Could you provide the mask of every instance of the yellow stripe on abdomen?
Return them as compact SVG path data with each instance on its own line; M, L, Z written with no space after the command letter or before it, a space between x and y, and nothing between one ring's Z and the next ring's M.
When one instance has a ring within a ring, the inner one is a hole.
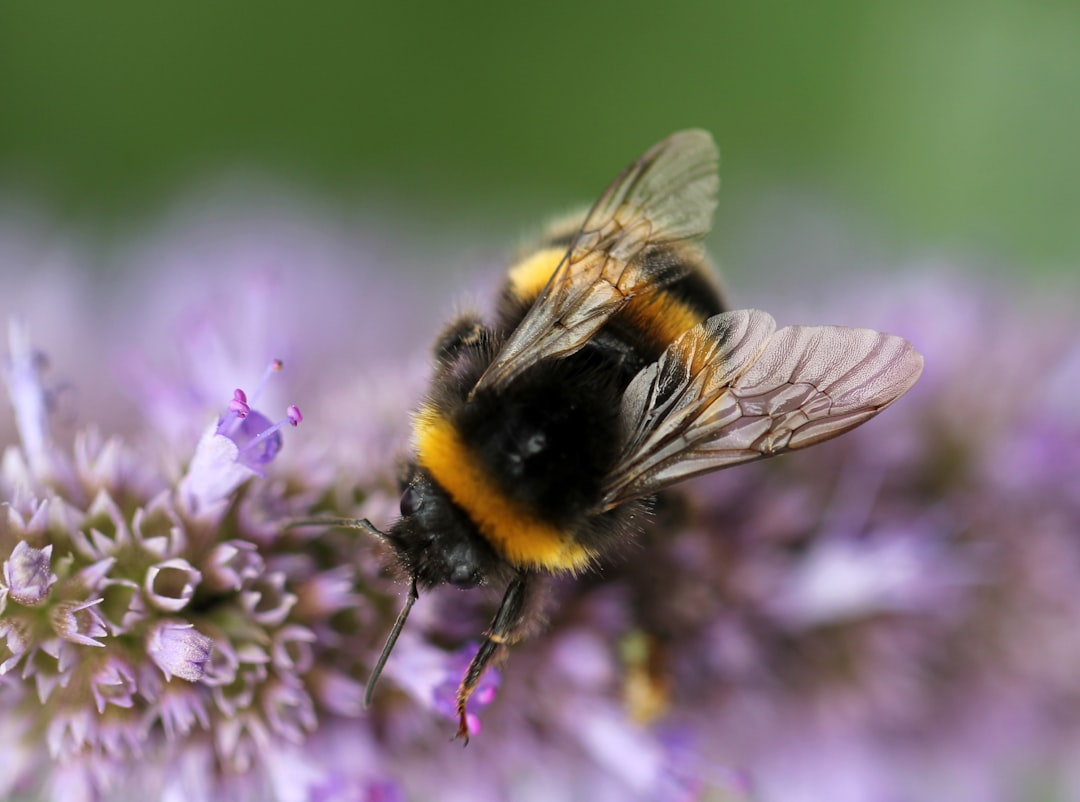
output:
M686 304L664 290L660 290L633 298L619 314L621 318L629 322L630 326L662 350L684 332L701 322L704 318L701 312Z
M544 521L500 490L486 473L454 425L434 409L426 407L418 414L414 431L417 461L467 514L482 534L503 558L516 567L576 572L587 567L596 556L584 547L570 534Z

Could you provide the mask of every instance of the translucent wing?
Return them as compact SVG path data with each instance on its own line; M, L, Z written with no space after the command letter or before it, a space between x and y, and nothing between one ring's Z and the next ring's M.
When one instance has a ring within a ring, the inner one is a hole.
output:
M651 148L616 179L593 206L565 256L537 300L472 391L503 386L540 359L564 356L577 352L606 322L634 296L663 286L681 277L685 269L673 260L645 258L660 246L682 243L697 245L710 228L718 187L718 153L709 133L693 130L676 133Z
M640 372L624 392L621 414L623 429L621 458L606 480L601 508L606 510L652 493L688 477L819 443L851 429L876 415L914 385L922 370L922 356L904 339L868 329L793 326L774 331L775 323L769 314L755 310L741 310L716 315L677 338L657 361Z

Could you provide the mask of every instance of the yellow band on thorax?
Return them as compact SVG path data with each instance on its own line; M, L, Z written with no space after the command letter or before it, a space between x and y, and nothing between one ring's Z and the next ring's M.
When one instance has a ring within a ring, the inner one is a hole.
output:
M508 283L515 296L524 301L531 302L538 297L566 254L566 248L543 248L530 255L513 266L508 273Z
M545 569L551 571L577 571L585 568L592 562L595 555L578 543L572 535L544 521L502 492L486 473L451 422L430 407L425 407L418 413L414 431L417 461L468 515L480 532L504 559L515 567Z

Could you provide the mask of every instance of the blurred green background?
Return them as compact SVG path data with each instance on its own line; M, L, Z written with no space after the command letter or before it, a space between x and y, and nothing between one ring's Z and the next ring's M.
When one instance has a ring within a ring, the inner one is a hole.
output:
M459 2L339 3L157 3L125 0L105 3L6 2L0 11L0 193L6 203L29 204L62 223L102 230L157 214L178 197L226 172L264 175L290 192L340 203L393 210L435 230L487 224L514 227L570 204L588 202L624 164L661 136L691 124L713 130L723 152L723 190L716 238L721 252L766 197L788 193L863 225L884 247L968 253L1039 276L1070 273L1080 260L1080 3L958 0L944 3L554 2L531 4Z

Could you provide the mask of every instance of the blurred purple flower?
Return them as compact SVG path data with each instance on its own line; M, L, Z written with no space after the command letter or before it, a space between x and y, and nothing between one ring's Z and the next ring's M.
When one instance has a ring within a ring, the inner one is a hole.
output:
M443 587L422 597L388 664L372 710L362 710L363 686L404 592L386 573L383 550L354 531L285 525L315 515L366 516L382 525L395 515L395 459L407 447L409 411L419 396L441 296L384 270L387 256L293 214L280 212L267 221L197 222L132 248L139 278L101 292L75 279L32 292L33 274L10 277L11 310L51 342L52 369L21 326L12 326L4 377L13 408L0 473L0 711L4 716L0 794L57 799L344 800L586 798L592 800L1012 800L1055 787L1064 799L1080 794L1073 756L1080 739L1080 404L1080 343L1069 305L1043 298L1031 309L1013 294L929 266L889 285L831 292L837 306L798 315L805 321L870 325L906 335L927 356L924 377L908 397L866 427L811 452L700 478L660 502L643 541L593 575L549 582L548 629L511 649L505 669L488 673L471 709L480 732L466 751L450 743L456 684L495 600ZM290 362L287 373L249 385L240 379L278 353ZM115 364L128 407L101 380L103 364ZM0 263L33 252L0 240ZM245 288L222 298L206 296L207 282ZM100 314L112 304L144 310L142 318ZM302 398L306 422L286 404L294 392ZM52 279L76 258L72 250L50 269ZM777 304L772 310L784 322L803 322ZM70 286L82 302L52 297Z
M456 699L458 686L478 647L479 643L470 643L453 655L449 661L439 661L442 678L433 688L431 701L432 707L449 721L456 720ZM472 695L467 720L470 735L478 734L481 730L481 722L477 713L491 703L495 698L500 683L500 673L496 668L484 674Z
M151 660L161 669L167 680L175 676L190 682L196 682L203 677L205 666L209 658L213 645L211 640L194 629L193 625L164 620L153 627L147 636L146 651Z
M62 638L78 645L104 647L103 643L97 640L107 634L104 620L94 608L104 600L98 598L82 602L66 601L55 604L49 612L53 630Z
M42 603L57 580L57 576L50 571L52 545L47 545L42 549L35 549L24 541L20 541L12 551L10 557L3 563L3 584L1 592L14 601L27 606L36 606Z

